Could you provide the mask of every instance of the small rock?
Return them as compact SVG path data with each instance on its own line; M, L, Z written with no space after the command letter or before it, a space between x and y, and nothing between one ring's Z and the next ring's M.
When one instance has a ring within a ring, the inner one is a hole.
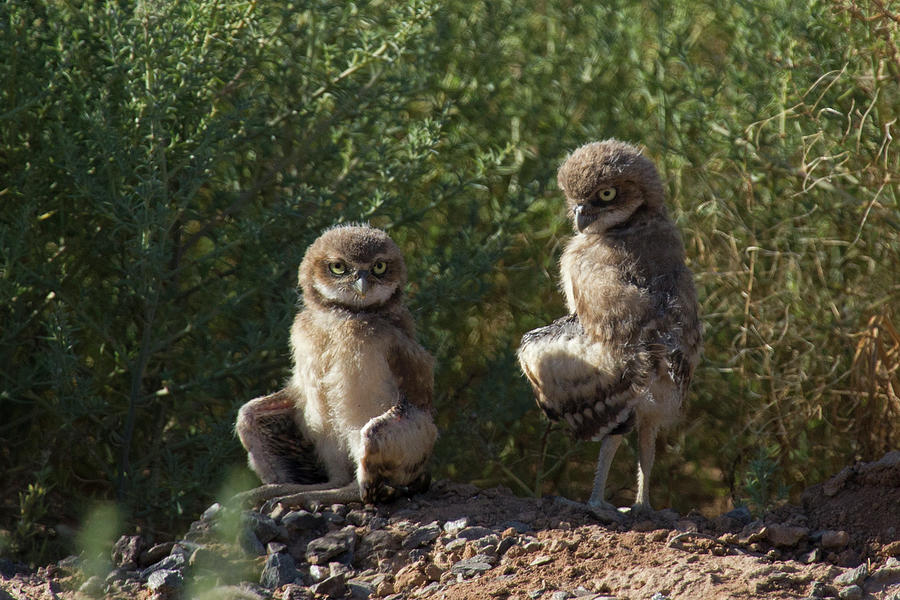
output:
M87 579L78 589L79 592L90 597L98 597L103 595L104 580L100 576L94 575Z
M241 522L242 526L251 530L262 544L266 544L276 538L279 533L279 529L276 523L271 517L252 511L244 511L241 515Z
M808 528L778 524L766 527L766 535L769 542L776 546L789 547L797 545L801 539L805 538L809 532Z
M436 565L431 563L425 565L423 571L428 581L439 581L443 574L444 574L445 570Z
M328 578L320 582L313 585L308 589L318 596L319 594L334 598L341 597L347 593L347 586L343 575L337 575Z
M496 551L498 555L502 555L506 554L509 549L515 546L518 542L515 537L507 537L502 539L498 545Z
M732 519L738 522L743 526L749 524L752 520L752 515L749 509L745 506L740 506L723 514L722 516Z
M860 584L868 575L868 568L865 563L857 567L838 576L834 579L834 583L839 586L850 586Z
M166 543L157 544L142 552L137 563L139 567L146 567L157 563L170 554L175 545L175 542L164 542Z
M838 595L842 600L861 600L864 595L864 591L860 586L856 585L852 585L841 590Z
M825 583L820 581L816 581L812 583L810 590L809 596L815 598L821 598L825 597L828 593L827 587Z
M524 522L520 520L511 520L503 523L501 526L505 531L512 527L515 531L515 533L522 534L527 533L534 530L529 524Z
M318 582L323 580L331 576L330 567L325 566L321 565L309 565L309 573L314 582Z
M324 536L310 541L307 546L306 555L307 561L311 564L326 564L333 558L343 553L351 551L355 548L357 537L355 530L352 526L348 526L347 528L327 534Z
M280 600L312 600L314 594L307 587L300 585L291 583L283 586Z
M173 553L154 564L141 571L140 576L141 580L148 580L152 573L163 570L179 571L186 565L187 560L184 554L180 552L173 552Z
M250 528L243 528L238 532L237 541L240 548L247 554L253 556L262 556L266 554L266 549L264 545Z
M893 557L900 556L900 540L891 542L882 547L882 552L884 555Z
M403 568L395 575L394 582L394 587L395 591L402 591L420 587L427 583L428 579L424 573L416 564L408 565Z
M137 535L129 536L123 535L118 539L113 548L112 553L112 560L114 565L127 569L133 569L137 568L141 550L142 542L142 537Z
M173 570L164 569L162 570L154 571L149 577L147 581L147 588L154 592L162 595L167 594L173 594L183 586L183 578L181 573Z
M305 510L300 510L296 511L292 511L283 516L281 520L282 525L292 534L299 534L310 533L318 530L324 526L324 521L321 515L312 513Z
M650 600L669 600L667 596L661 592L656 592L651 598Z
M556 591L551 594L550 600L567 600L572 597L568 592L564 591Z
M371 514L364 510L354 510L347 513L345 517L347 522L358 527L363 527L371 520L372 516Z
M357 579L353 579L346 582L351 596L354 600L366 600L376 592L376 586L369 582Z
M841 530L836 531L832 530L827 530L822 532L821 539L821 544L823 548L830 549L841 549L847 546L850 540L849 534L845 531Z
M493 531L489 528L477 526L471 526L459 531L456 537L471 541L476 540L493 534Z
M451 572L455 574L459 574L467 577L483 573L491 569L493 560L491 557L484 555L477 555L470 558L459 561L451 567Z
M530 562L530 566L540 566L548 564L553 562L553 558L547 555L539 555Z
M797 557L799 561L805 564L810 564L821 561L822 552L819 548L814 548L808 552L802 553Z
M219 516L223 508L222 505L217 502L207 508L201 515L200 520L206 521L210 521L214 519Z
M367 533L363 535L359 542L360 553L364 556L385 557L391 556L400 548L401 544L400 539L388 530L379 529Z
M290 554L275 553L268 556L260 577L260 584L264 587L270 589L276 589L288 583L293 583L297 578L299 574L294 559Z
M893 558L890 558L884 566L874 571L871 575L871 579L881 586L888 586L900 584L900 562Z
M274 554L278 553L285 552L287 548L286 544L280 542L275 541L269 542L266 546L266 554Z
M403 548L408 549L417 548L433 542L440 535L442 530L436 520L428 525L415 530L405 538L402 544Z

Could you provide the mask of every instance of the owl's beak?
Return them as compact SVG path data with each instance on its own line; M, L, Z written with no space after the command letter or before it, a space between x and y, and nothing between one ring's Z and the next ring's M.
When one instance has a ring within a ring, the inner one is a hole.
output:
M584 214L584 205L575 205L574 213L576 229L581 233L594 219Z
M355 287L360 297L365 298L367 291L371 288L368 277L369 275L368 271L362 270L364 271L359 271L358 276L354 284L354 288Z

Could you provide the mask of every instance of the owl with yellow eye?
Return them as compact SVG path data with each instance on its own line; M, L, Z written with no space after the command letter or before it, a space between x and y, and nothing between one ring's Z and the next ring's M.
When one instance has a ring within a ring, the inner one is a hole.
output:
M290 333L294 370L284 390L248 402L239 411L236 430L248 454L250 466L258 474L264 485L239 495L244 502L277 501L290 506L356 501L377 502L427 489L429 481L427 465L437 434L432 415L433 359L416 341L412 316L401 300L407 272L400 250L384 231L364 225L345 225L327 230L309 247L298 271L304 306L295 319Z

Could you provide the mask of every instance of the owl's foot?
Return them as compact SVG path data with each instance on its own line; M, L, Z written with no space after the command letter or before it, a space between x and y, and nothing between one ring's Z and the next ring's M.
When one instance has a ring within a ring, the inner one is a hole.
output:
M414 495L426 492L430 488L431 477L429 472L424 472L407 485L393 486L387 483L383 480L368 482L363 485L362 494L362 499L364 503L371 504L376 504L392 502L402 497L411 497Z

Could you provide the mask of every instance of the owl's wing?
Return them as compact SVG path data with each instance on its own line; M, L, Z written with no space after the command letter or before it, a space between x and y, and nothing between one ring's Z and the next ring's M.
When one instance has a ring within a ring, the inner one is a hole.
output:
M279 392L247 402L239 411L237 430L242 442L250 453L251 463L265 483L285 483L306 484L323 483L329 479L313 443L300 429L295 420L297 390L283 389Z
M388 365L397 382L400 393L410 404L423 410L430 411L432 407L433 387L433 358L414 340L403 334L398 334L395 340L390 346L387 356Z
M634 419L634 406L637 401L637 391L643 384L642 375L645 371L638 362L647 358L646 353L623 346L599 343L586 333L576 315L570 315L524 334L518 353L520 365L533 386L538 404L551 420L566 420L577 437L584 439L600 439L611 434L625 433L631 429Z
M660 279L654 292L656 300L651 317L645 323L640 334L641 344L648 350L650 358L650 369L668 377L674 387L682 397L685 395L698 360L702 343L702 327L699 320L696 297L690 272L685 268Z

